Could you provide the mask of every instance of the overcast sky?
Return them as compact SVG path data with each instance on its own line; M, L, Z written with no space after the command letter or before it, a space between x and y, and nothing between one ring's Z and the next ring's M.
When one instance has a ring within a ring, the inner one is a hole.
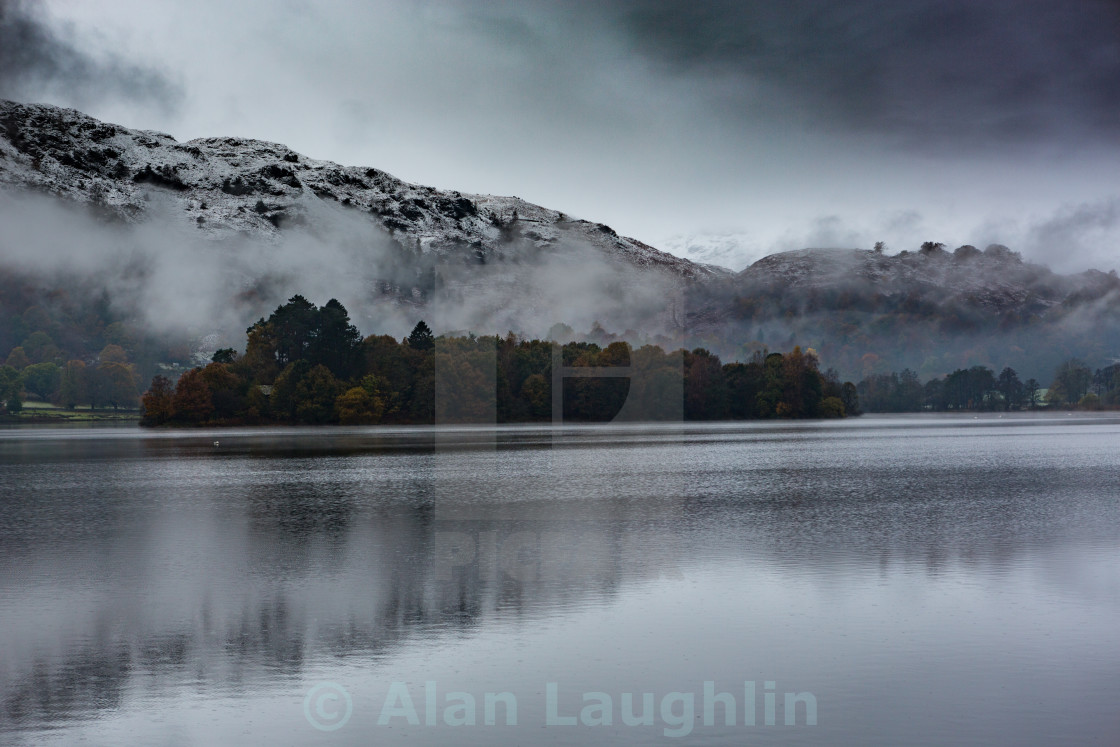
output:
M149 0L0 2L0 96L67 105L127 126L162 130L179 139L233 134L281 142L312 157L381 168L410 181L469 192L511 194L574 215L607 223L620 232L680 253L701 244L724 251L723 262L738 269L764 253L803 246L863 246L883 239L894 252L937 239L949 245L1004 243L1060 270L1116 267L1120 241L1120 3L1097 0L654 2L500 2L340 2L300 0Z

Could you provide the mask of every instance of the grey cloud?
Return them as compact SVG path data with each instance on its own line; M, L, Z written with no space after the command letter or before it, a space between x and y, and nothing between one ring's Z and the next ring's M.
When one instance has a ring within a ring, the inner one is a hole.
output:
M707 89L727 116L742 118L766 116L785 122L798 120L826 131L845 130L888 137L910 146L988 147L1086 136L1116 144L1120 128L1120 5L1102 0L1072 3L1061 0L912 0L908 2L795 0L777 3L766 0L715 0L699 3L623 0L610 3L538 4L538 13L576 15L555 26L557 33L610 33L665 75L690 77Z
M1030 226L1023 237L1023 246L1027 254L1051 258L1051 263L1059 270L1068 270L1087 265L1103 270L1115 269L1117 253L1116 235L1120 225L1120 199L1111 199L1063 208L1053 215Z
M645 1L445 0L328 3L200 0L191 5L46 3L46 11L12 0L0 0L0 96L61 102L131 126L151 126L181 138L239 134L281 142L315 157L379 167L412 181L463 191L511 194L581 217L599 220L661 248L674 249L669 237L728 232L742 240L718 242L734 268L766 252L809 245L865 246L883 239L893 251L916 248L924 240L977 244L1001 243L1072 270L1111 262L1120 224L1081 232L1084 251L1070 253L1032 229L1064 203L1093 203L1115 194L1114 166L1120 153L1120 4L1101 0L921 0ZM131 52L92 59L91 26L111 37L135 39ZM150 101L175 100L178 88L168 81L182 81L191 103L163 116L150 112ZM159 59L178 76L168 79L140 62ZM121 84L129 71L153 86Z
M854 221L838 215L824 215L809 221L806 227L791 230L768 247L766 253L796 250L806 248L847 248L870 249L879 241L884 242L888 254L895 254L903 250L916 251L925 240L941 241L953 247L960 238L940 229L935 233L930 232L925 217L917 211L900 211L865 217L861 220Z
M58 103L81 107L109 98L121 99L172 111L178 106L183 96L181 87L163 71L126 60L116 55L95 55L82 49L64 31L52 26L41 8L25 0L0 0L0 98L39 99L44 95L62 99Z

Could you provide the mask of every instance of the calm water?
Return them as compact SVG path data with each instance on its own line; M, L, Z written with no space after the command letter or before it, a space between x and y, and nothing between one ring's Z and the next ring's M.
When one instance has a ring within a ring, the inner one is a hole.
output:
M0 430L0 743L117 745L412 744L1120 744L1120 420L1101 417L987 418L865 418L846 422L488 430L314 429L148 433L136 429Z

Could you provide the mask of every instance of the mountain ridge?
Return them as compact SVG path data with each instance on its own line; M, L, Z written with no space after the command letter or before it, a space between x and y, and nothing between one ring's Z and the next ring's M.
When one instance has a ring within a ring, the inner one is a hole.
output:
M447 191L407 182L376 168L349 166L306 157L279 143L236 137L204 137L180 143L169 134L103 122L73 109L0 100L0 185L38 191L74 201L94 203L123 221L139 220L145 212L144 194L151 189L163 190L176 199L185 220L213 238L242 231L272 237L286 225L307 220L314 201L329 201L365 213L407 251L444 256L465 250L482 259L502 254L511 223L519 223L520 235L542 248L563 239L579 241L638 268L664 270L689 280L728 275L732 271L679 258L632 238L620 236L605 224L576 219L518 198Z
M365 328L407 330L421 314L443 331L514 331L542 337L558 322L580 330L611 328L638 345L655 337L673 345L706 347L726 358L742 360L765 348L813 347L851 378L887 365L940 374L971 363L1049 366L1057 354L1107 360L1120 354L1120 283L1114 271L1059 275L998 244L982 250L966 245L950 251L933 242L891 256L875 250L809 248L768 255L740 271L689 261L617 233L604 224L581 220L517 198L457 192L410 183L375 168L349 167L304 156L281 144L238 137L207 137L180 143L168 134L105 123L72 109L0 100L0 191L41 193L86 206L115 222L138 225L156 212L205 239L247 237L277 243L292 231L306 231L312 240L297 249L308 257L276 287L312 294L344 294L337 286L349 282L354 305L387 299L401 311L395 317L381 309L361 322ZM268 283L252 276L263 268L227 252L216 258L212 275L242 273L236 287L228 283L208 298L216 310L231 296L258 296L257 307L237 307L234 314L258 314ZM335 222L352 227L353 253L328 253ZM362 252L379 254L360 268L345 264ZM323 264L319 286L309 286L307 270Z

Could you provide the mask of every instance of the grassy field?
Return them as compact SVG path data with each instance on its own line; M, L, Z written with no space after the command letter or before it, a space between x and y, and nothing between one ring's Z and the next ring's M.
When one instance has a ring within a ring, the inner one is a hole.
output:
M51 424L109 422L137 422L142 414L138 409L132 410L92 409L88 406L80 406L71 411L49 403L29 401L23 403L23 409L18 413L4 417L6 422L23 423L46 423Z

